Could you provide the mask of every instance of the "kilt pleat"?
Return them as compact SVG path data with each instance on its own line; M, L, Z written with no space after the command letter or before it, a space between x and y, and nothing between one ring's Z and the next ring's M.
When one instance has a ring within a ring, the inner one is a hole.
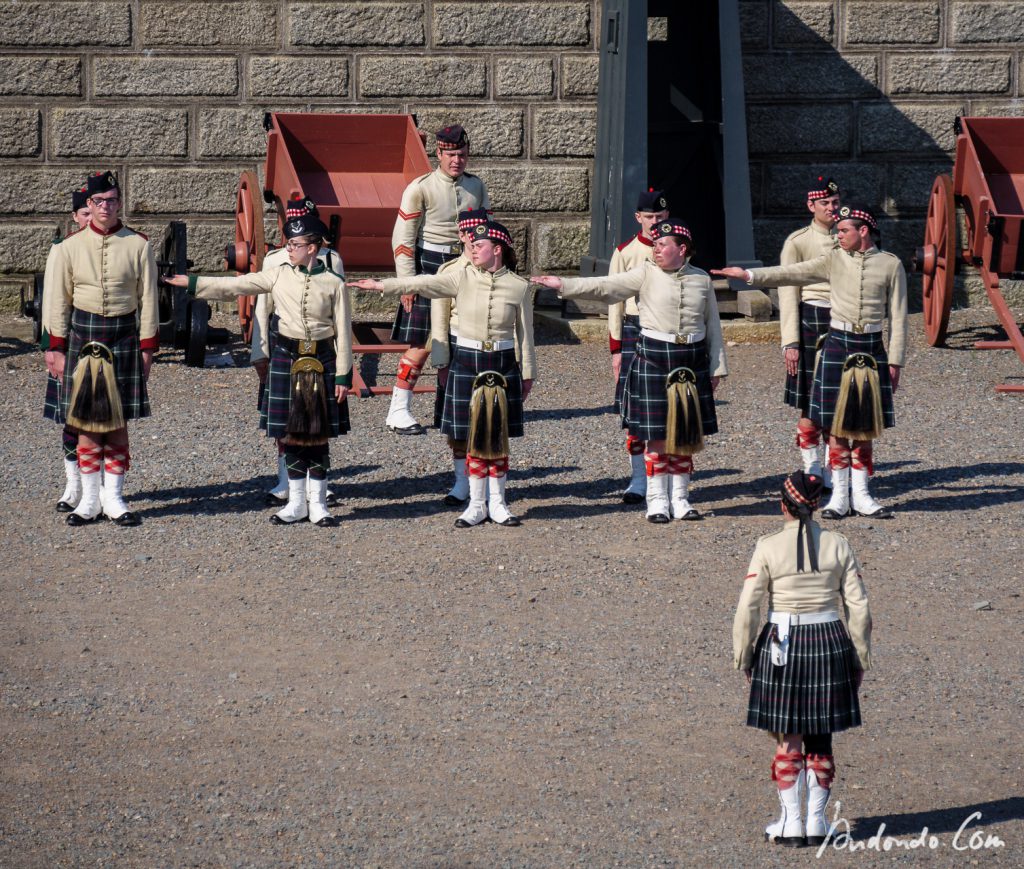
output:
M522 437L524 433L521 371L515 357L515 350L485 351L462 347L454 346L445 391L445 404L440 427L441 433L456 440L466 440L469 434L470 408L474 379L481 372L491 370L497 371L504 375L508 382L507 398L510 437Z
M259 426L270 438L286 438L291 399L291 365L300 356L276 341L272 350L265 390L264 406L260 409ZM330 438L346 434L351 430L347 399L340 403L334 400L336 364L336 355L332 338L317 342L316 358L324 365L323 378L330 424Z
M110 318L74 308L68 335L63 385L51 376L48 377L43 416L61 425L65 424L70 401L71 380L82 347L89 342L97 341L109 347L113 355L115 375L125 420L149 417L151 410L145 381L135 312Z
M269 320L268 337L268 348L271 355L272 356L278 334L279 323L280 319L277 314L273 314ZM267 380L263 380L258 382L257 397L257 410L262 413L265 409L265 405L267 393Z
M413 302L413 310L407 313L400 301L398 305L391 335L392 340L402 343L407 343L414 347L422 347L426 345L430 335L430 300L416 295ZM457 258L460 254L445 254L416 247L415 266L416 274L435 274L442 264L450 260Z
M801 734L820 734L836 732L861 725L861 715L855 678L856 654L844 624L839 620L827 623L791 626L787 664L778 667L771 662L771 623L765 625L756 643L747 717L747 726L778 733Z
M823 345L820 362L813 382L809 418L826 430L831 429L840 387L844 364L850 355L860 353L871 355L877 363L884 423L885 428L893 427L895 423L893 395L887 355L881 333L860 334L830 329Z
M622 405L623 426L632 435L643 440L660 440L665 438L668 408L666 377L674 368L689 367L696 374L704 436L715 434L718 430L717 417L711 385L709 360L705 341L687 345L669 343L650 338L641 334L636 343L635 354L629 367Z
M784 394L784 400L786 404L800 410L805 417L809 414L817 344L819 338L828 332L831 314L831 308L800 303L800 338L798 368L796 376L787 373Z
M635 353L636 342L640 335L639 318L634 315L624 316L622 327L620 371L616 386L614 400L614 413L621 415L622 411L623 396L625 392L628 373Z

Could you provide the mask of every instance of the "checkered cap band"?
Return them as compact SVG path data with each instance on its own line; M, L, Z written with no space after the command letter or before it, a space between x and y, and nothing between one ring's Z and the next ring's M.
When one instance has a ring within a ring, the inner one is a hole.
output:
M475 209L458 213L457 223L459 230L466 231L489 221L488 212L484 209Z
M862 220L866 223L873 229L877 229L877 223L873 215L865 209L854 206L842 206L836 213L837 220L856 219Z
M834 195L839 192L838 184L832 179L826 179L820 176L815 180L819 182L807 191L807 200L815 200L827 198Z
M439 130L435 133L437 148L441 150L457 150L469 145L468 137L464 129L461 125L456 124L447 126Z
M651 232L652 239L657 239L663 236L681 236L692 241L692 236L688 227L680 221L669 219L652 227Z
M811 510L816 509L820 502L823 482L820 477L799 472L800 473L787 476L783 484L783 498L797 507L805 506Z
M316 214L318 209L311 199L306 198L304 199L296 199L290 200L286 203L285 214L286 219L290 219L304 216L311 213Z
M488 239L501 242L512 248L512 239L507 229L499 223L493 222L486 222L478 225L474 228L473 233L474 240Z

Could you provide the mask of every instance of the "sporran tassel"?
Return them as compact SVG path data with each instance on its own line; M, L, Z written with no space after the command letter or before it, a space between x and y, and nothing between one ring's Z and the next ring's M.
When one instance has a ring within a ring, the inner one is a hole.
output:
M475 378L473 390L470 401L470 417L468 447L469 454L479 459L496 460L508 455L509 451L508 422L507 380L497 372L484 372Z
M668 410L666 424L666 453L670 455L692 455L704 449L702 418L695 374L691 369L679 368L670 373L667 379L667 390Z
M879 377L874 359L864 354L854 354L845 363L835 410L832 433L837 437L855 440L873 440L880 435L884 427Z
M291 397L288 420L286 428L288 442L299 445L320 445L327 442L330 429L329 417L323 381L323 368L318 360L303 356L292 367Z
M73 372L67 424L84 431L102 434L123 428L125 424L119 390L118 391L111 350L98 342L89 342L82 349L82 354Z

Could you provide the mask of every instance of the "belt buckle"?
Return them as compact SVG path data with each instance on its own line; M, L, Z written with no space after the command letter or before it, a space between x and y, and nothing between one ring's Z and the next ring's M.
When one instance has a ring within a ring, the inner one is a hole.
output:
M450 245L450 254L462 254L462 245L460 241Z
M482 342L482 349L485 351L490 351L493 349L494 343L492 340L486 340Z
M300 339L298 342L297 351L299 355L308 356L316 355L316 348L317 342L314 340L310 340Z
M864 326L860 324L853 324L853 334L864 334Z
M674 344L687 344L689 343L687 335L676 334L674 337Z

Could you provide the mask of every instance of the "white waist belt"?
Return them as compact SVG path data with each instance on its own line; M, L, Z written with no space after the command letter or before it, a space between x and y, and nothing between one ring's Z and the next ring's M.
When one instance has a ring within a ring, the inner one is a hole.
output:
M453 244L445 245L436 244L420 240L419 245L420 247L426 250L439 253L448 254L457 251L453 250L458 246Z
M814 299L803 300L803 304L804 304L820 308L830 308L831 304L830 300Z
M777 666L785 666L788 661L788 653L790 645L790 628L799 625L819 624L838 621L838 613L833 611L805 614L797 614L769 611L767 620L774 625L770 643L770 657L773 664Z
M455 338L457 346L463 347L476 350L489 351L497 351L513 349L515 345L515 340L513 339L478 341L459 336Z
M839 614L835 611L829 611L816 613L802 614L798 614L770 611L768 615L768 621L777 624L788 624L792 626L827 623L839 620Z
M661 332L646 328L641 328L641 334L647 337L669 343L682 344L690 344L697 343L704 340L706 333L702 331L685 335Z
M883 328L881 324L858 324L841 321L833 318L830 322L830 327L837 330L859 334L866 333L878 333L882 332Z

